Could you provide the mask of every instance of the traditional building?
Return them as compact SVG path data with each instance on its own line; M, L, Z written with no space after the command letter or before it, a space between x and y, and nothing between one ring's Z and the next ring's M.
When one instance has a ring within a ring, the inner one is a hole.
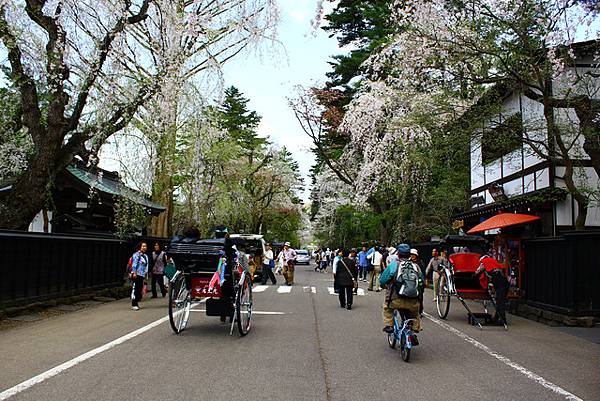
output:
M476 114L479 122L473 132L470 147L471 208L455 216L455 227L461 227L465 232L497 213L523 213L537 216L541 219L533 223L485 231L484 235L494 242L494 253L497 258L508 265L519 278L523 270L524 255L520 240L537 236L556 236L563 232L574 230L578 210L577 205L564 182L565 164L544 157L532 146L534 140L542 147L548 146L547 127L542 104L526 96L517 88L499 85L489 90L468 114L471 121ZM579 121L573 109L554 108L554 116L569 147L570 159L575 161L575 179L578 187L598 191L600 187L600 181L589 157L583 149L584 138L579 128ZM575 89L569 76L584 74L589 71L600 72L590 48L597 49L598 42L586 42L576 45L577 57L575 66L568 68L551 82L554 95L558 97ZM600 228L600 207L592 202L589 206L585 223L585 229ZM595 99L600 99L600 79L590 76L586 94ZM482 114L481 110L491 110L487 106L495 102L501 105L492 112ZM519 135L525 140L518 140Z
M115 217L115 206L119 200L125 199L143 207L147 214L155 216L166 210L163 206L152 202L144 197L140 192L126 186L121 180L118 173L108 171L98 168L88 168L77 162L70 165L56 176L52 193L52 207L47 211L40 211L29 226L29 231L61 233L73 233L90 235L112 235L116 232ZM0 185L0 195L9 193L11 186L9 182ZM140 234L144 231L144 227L139 227Z

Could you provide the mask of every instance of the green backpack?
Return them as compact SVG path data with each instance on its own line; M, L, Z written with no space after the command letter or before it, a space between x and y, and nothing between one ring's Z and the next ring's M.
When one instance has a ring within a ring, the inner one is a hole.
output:
M399 266L400 272L397 276L395 283L395 288L399 296L407 298L418 298L420 294L420 280L419 273L413 266L411 262L405 261Z

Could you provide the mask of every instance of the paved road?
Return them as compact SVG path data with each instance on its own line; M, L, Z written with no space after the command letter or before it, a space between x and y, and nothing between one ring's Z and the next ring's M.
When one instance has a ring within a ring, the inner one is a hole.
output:
M382 332L381 313L382 293L368 292L356 298L353 311L342 310L327 288L332 286L329 275L314 273L310 267L298 267L295 285L289 293L280 293L279 286L255 287L255 310L282 314L256 314L251 334L243 338L228 335L229 327L199 312L193 312L187 331L175 336L166 322L147 327L166 315L165 299L145 301L141 312L130 311L127 300L113 302L0 332L0 354L3 366L0 372L0 400L12 393L11 400L232 400L426 400L550 400L573 399L600 400L600 345L511 315L509 332L495 327L479 330L467 325L461 305L453 304L447 322L425 319L419 347L415 349L409 364L403 362L398 352L390 349ZM434 308L427 293L426 311L433 315ZM37 376L38 383L15 386ZM69 369L52 369L68 361ZM146 327L138 336L135 330ZM110 342L120 338L118 345Z

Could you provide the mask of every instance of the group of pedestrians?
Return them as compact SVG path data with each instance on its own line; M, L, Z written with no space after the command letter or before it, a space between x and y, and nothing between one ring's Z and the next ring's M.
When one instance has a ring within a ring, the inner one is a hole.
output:
M147 253L147 242L140 242L136 247L136 251L132 256L128 265L129 272L132 283L132 310L136 311L140 309L139 303L143 297L147 276L150 275L151 281L151 288L152 298L158 298L156 286L159 287L162 297L165 297L167 293L167 287L164 277L164 269L168 262L168 257L159 243L155 243L153 251L149 256Z
M265 286L269 278L274 286L277 282L275 275L278 274L283 275L286 285L290 286L293 285L294 279L294 274L297 255L296 251L291 246L290 242L285 242L282 250L278 254L275 259L274 254L271 244L266 244L266 250L263 256L262 269L262 277L261 284Z
M337 255L337 251L333 251L329 248L318 249L315 253L315 261L316 265L314 270L322 273L326 272L329 267L333 268L333 263Z

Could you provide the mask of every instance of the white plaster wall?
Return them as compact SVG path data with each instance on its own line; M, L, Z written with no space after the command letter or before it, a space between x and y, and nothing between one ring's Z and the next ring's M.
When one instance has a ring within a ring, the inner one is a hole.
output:
M523 194L523 190L522 181L520 177L519 178L508 182L504 184L503 185L504 193L509 197Z
M579 120L574 110L572 109L555 109L555 113L554 113L557 125L561 131L561 136L564 144L569 150L569 157L576 159L589 159L588 155L584 152L583 145L585 139L579 130Z
M29 226L28 231L33 232L44 232L43 226L44 224L42 211L40 211L34 218L32 222L31 222ZM52 211L48 211L48 218L50 222L52 219ZM52 225L49 221L48 226L48 232L52 232Z
M503 176L507 176L514 173L521 171L523 169L522 156L522 149L518 149L502 157L503 161Z
M477 131L474 135L471 140L471 150L470 154L471 160L471 189L477 188L485 184L484 177L484 169L482 163L482 159L480 141L480 137L481 133Z
M535 190L535 174L534 173L530 174L529 174L524 177L524 187L523 189L524 193L531 192Z
M488 183L495 181L501 178L501 159L498 159L490 163L485 166L485 182Z
M529 140L541 141L545 142L547 137L545 120L543 114L543 106L539 103L522 96L523 120L524 134ZM523 148L524 156L524 161L523 168L526 168L544 161L541 157L537 155L531 147L525 144Z
M535 172L536 186L536 190L539 190L550 186L550 172L549 168L546 168Z
M584 168L577 168L574 177L575 184L579 187L597 193L600 191L600 180L592 167L586 167ZM569 194L566 201L557 205L557 224L562 225L572 225L571 210L571 195ZM596 227L600 226L600 204L593 195L592 201L588 209L588 213L586 219L586 226L592 227ZM559 178L564 174L565 167L556 167L555 187L567 189L563 179ZM562 216L569 216L562 220L558 220L559 212L559 206ZM577 205L575 202L575 219L577 216Z
M570 226L573 224L572 219L571 196L572 195L568 194L564 201L558 202L556 204L556 224L560 226Z

